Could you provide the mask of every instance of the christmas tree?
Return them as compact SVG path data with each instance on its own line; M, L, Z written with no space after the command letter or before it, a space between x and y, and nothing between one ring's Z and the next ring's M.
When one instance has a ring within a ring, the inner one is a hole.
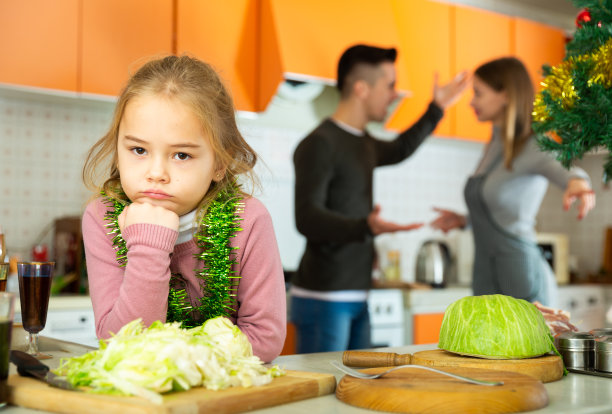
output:
M554 152L561 163L567 168L577 159L581 159L585 153L604 147L612 154L612 0L573 0L574 5L582 10L576 18L576 30L573 38L566 46L566 56L560 64L554 67L543 66L544 78L542 82L542 89L535 99L533 117L533 130L540 135L539 143L543 150ZM609 156L604 166L604 179L607 183L612 178L612 155Z

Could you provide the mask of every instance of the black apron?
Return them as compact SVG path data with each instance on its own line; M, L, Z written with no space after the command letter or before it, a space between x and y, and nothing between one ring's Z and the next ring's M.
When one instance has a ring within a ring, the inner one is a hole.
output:
M475 251L472 286L474 295L497 294L502 294L526 300L530 302L538 301L547 306L554 306L556 302L557 288L553 272L535 241L521 238L505 230L495 222L483 198L483 187L486 179L492 170L501 162L501 158L495 162L481 175L470 177L464 189L464 195L468 210L474 237Z

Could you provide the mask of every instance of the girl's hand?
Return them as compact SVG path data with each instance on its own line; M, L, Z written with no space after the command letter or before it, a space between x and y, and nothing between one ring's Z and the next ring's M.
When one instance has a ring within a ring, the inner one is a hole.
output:
M423 223L399 224L383 220L380 216L381 207L377 204L367 218L367 222L373 235L377 235L385 233L391 233L399 231L405 231L414 230L419 228L423 226Z
M122 231L130 225L140 223L158 224L178 231L179 223L179 216L174 212L165 208L146 203L135 202L126 207L118 217L118 222L120 230Z
M441 230L445 233L453 229L460 228L464 228L466 225L466 217L450 210L443 209L434 207L434 211L438 212L439 216L435 220L430 223L430 226L435 229Z
M594 192L586 180L578 178L570 179L563 197L563 208L567 211L576 200L579 200L578 208L579 212L578 217L579 220L585 217L590 210L594 208L596 197Z

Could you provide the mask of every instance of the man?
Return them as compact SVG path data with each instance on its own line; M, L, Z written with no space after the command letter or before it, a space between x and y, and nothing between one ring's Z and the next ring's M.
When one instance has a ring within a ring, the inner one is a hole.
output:
M382 122L386 118L389 105L398 97L395 87L395 72L396 48L386 49L364 45L357 45L345 50L338 63L337 86L341 95L340 101L332 117L325 120L299 144L294 154L295 174L295 211L297 228L307 239L306 249L293 281L291 312L291 319L297 329L297 353L305 353L370 348L370 328L367 304L367 292L370 287L374 255L373 237L383 233L411 230L419 227L423 224L398 224L381 219L379 206L373 207L372 194L373 171L375 167L399 163L412 154L435 127L443 115L443 110L455 102L467 86L468 80L465 72L446 85L440 88L435 81L433 99L424 115L411 127L392 141L381 141L370 136L365 129L368 121Z

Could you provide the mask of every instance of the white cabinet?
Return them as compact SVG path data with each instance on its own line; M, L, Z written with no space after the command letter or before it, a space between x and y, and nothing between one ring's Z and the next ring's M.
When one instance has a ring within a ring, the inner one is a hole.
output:
M66 297L59 296L50 298L49 306L45 328L40 333L40 335L90 346L97 348L99 344L95 332L95 323L93 311L90 298L87 296ZM22 323L20 303L17 297L15 309L15 323Z
M372 347L382 347L403 346L405 338L404 311L404 301L402 291L398 289L375 289L369 292L368 305L371 328L371 341Z

